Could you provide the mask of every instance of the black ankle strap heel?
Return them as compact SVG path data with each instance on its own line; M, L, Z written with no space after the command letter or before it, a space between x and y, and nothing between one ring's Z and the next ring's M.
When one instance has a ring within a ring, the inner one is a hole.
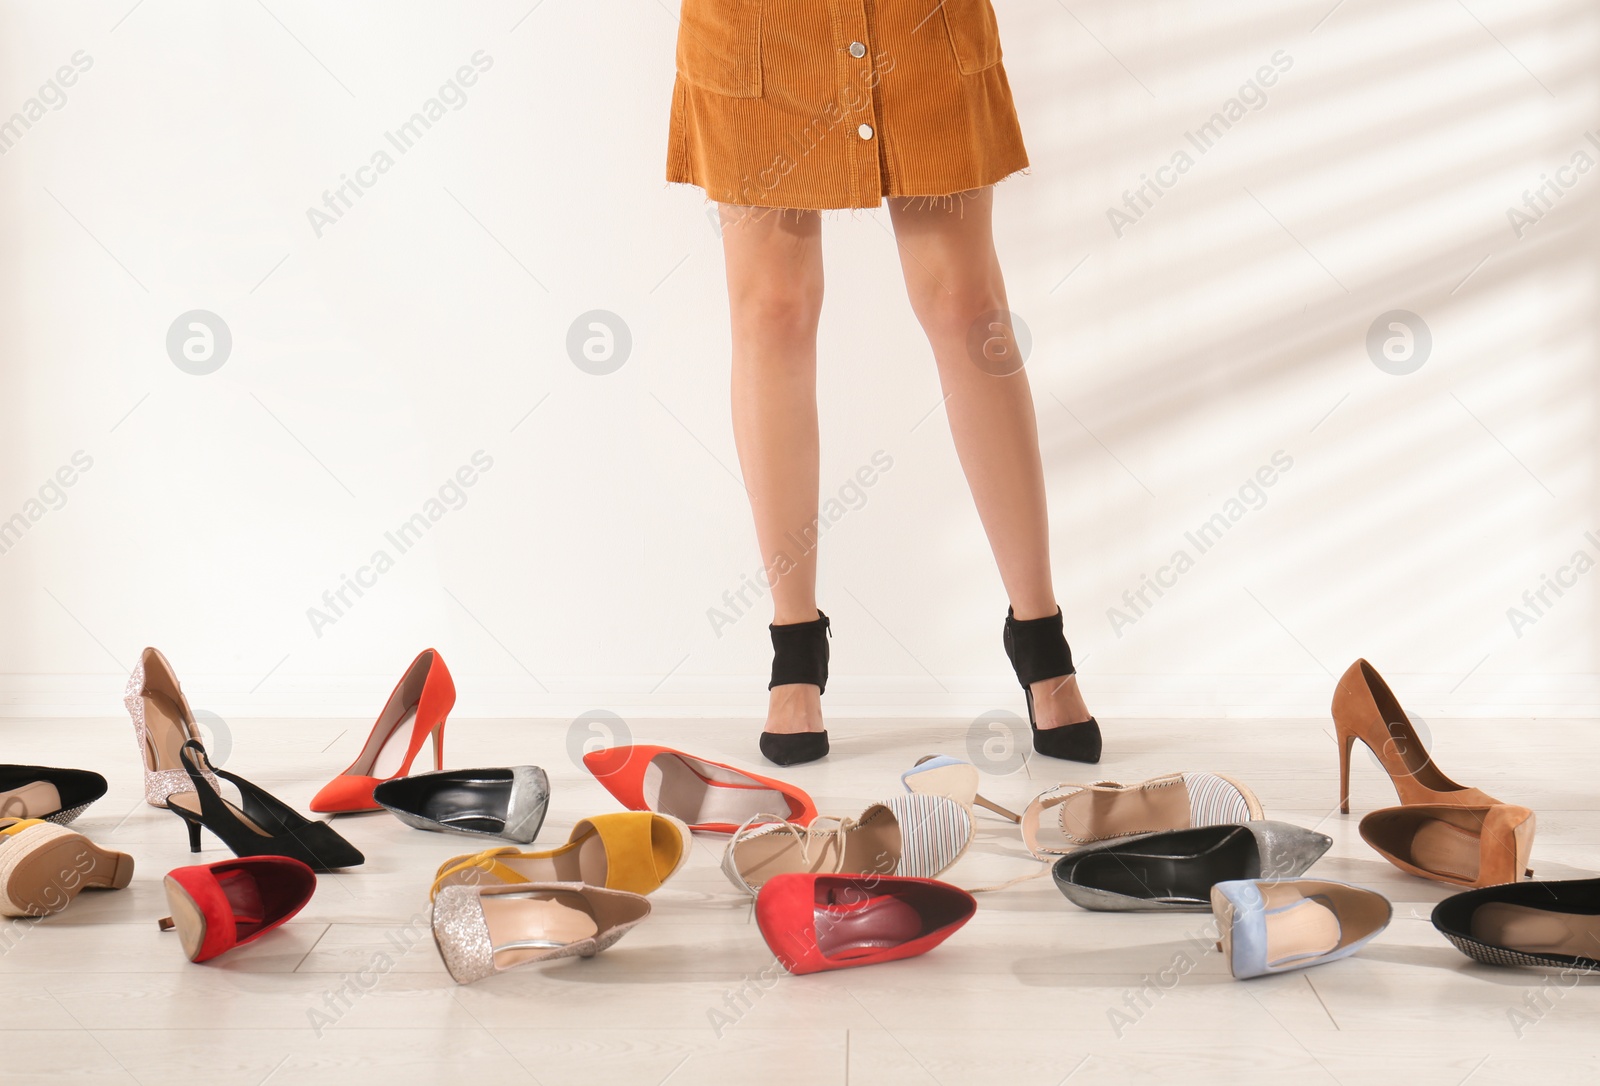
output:
M1016 620L1009 606L1004 632L1004 647L1026 696L1034 747L1038 753L1051 757L1088 763L1098 763L1102 747L1101 735L1096 719L1041 730L1037 727L1031 688L1031 683L1075 674L1070 648L1063 634L1063 619L1059 608L1054 615L1028 620Z
M781 685L811 683L824 692L828 675L830 623L828 617L819 610L817 619L809 622L769 626L774 649L771 680L768 689ZM815 761L829 754L829 743L826 731L795 733L761 733L760 750L766 759L781 767Z

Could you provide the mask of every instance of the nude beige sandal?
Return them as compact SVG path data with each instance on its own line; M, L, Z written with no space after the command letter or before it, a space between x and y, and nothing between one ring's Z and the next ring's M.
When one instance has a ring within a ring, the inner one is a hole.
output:
M754 896L766 881L778 874L878 874L935 879L965 853L972 839L973 825L970 809L944 796L909 794L868 806L859 819L818 816L809 826L773 820L771 815L758 815L734 833L724 853L722 869L734 885Z
M1020 822L1024 842L1035 857L1045 859L1097 841L1136 834L1262 820L1263 808L1251 789L1227 777L1207 772L1187 772L1167 775L1127 785L1102 780L1088 784L1060 784L1040 794L1027 807ZM1054 825L1045 831L1045 812L1055 811Z

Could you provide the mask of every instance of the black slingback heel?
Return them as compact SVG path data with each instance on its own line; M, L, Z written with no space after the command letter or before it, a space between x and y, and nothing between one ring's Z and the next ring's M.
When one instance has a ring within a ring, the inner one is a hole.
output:
M194 786L192 791L171 793L164 804L187 824L191 852L200 852L200 827L210 829L237 857L283 856L299 860L319 872L356 866L365 862L363 854L325 823L309 820L270 794L243 778L212 766L201 742L192 739L185 742L178 755ZM231 782L240 791L242 807L225 800L205 774Z
M769 626L774 649L770 689L780 685L811 683L824 692L828 675L830 623L828 617L818 609L818 619L809 622ZM766 759L782 767L815 761L829 754L829 740L825 730L821 732L786 733L761 733L760 750Z
M1085 721L1042 730L1037 727L1031 688L1032 683L1053 678L1062 678L1076 674L1070 648L1063 634L1063 619L1059 608L1054 615L1028 620L1016 620L1009 606L1004 632L1004 646L1019 681L1025 692L1034 748L1038 753L1051 757L1088 763L1098 763L1102 748L1102 738L1096 720L1092 717Z

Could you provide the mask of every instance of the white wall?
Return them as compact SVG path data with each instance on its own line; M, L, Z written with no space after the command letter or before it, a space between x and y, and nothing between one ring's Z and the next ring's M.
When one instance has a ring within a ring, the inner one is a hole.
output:
M456 671L463 713L745 712L765 703L765 612L714 635L706 612L759 565L728 424L726 313L719 242L698 192L662 182L675 24L671 0L478 2L0 2L0 119L19 109L79 53L93 65L0 158L0 518L17 512L80 451L93 465L0 558L0 694L10 715L110 714L140 646L162 646L199 704L240 715L372 713L414 651L435 644ZM1242 0L996 2L1033 170L998 189L997 228L1013 306L1030 327L1062 600L1088 692L1103 714L1323 713L1335 675L1361 654L1392 675L1418 711L1529 715L1597 712L1597 575L1586 573L1533 623L1514 631L1507 612L1580 549L1597 558L1596 169L1579 175L1544 218L1516 235L1506 209L1581 150L1600 162L1600 6L1592 0ZM1005 602L949 443L930 360L901 290L886 214L832 215L825 228L831 298L823 326L824 488L834 489L881 449L894 464L825 539L820 602L835 619L833 713L1021 709L998 640ZM493 67L320 238L306 213L479 51ZM319 637L306 616L479 451L493 461L452 510ZM1275 454L1293 467L1142 616L1121 603ZM633 354L610 376L584 374L567 357L568 326L594 308L626 320ZM180 372L164 343L175 317L199 308L227 321L233 354L209 376ZM1416 373L1390 376L1368 358L1367 329L1391 309L1421 315L1433 350ZM1184 139L1275 55L1287 70L1205 155ZM1195 165L1118 237L1106 210L1183 148Z

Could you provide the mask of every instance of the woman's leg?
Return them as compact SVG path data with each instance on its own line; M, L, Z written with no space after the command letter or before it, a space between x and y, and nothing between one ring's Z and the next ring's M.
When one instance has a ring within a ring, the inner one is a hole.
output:
M956 449L1016 618L1023 620L1053 615L1057 608L1051 577L1045 490L1033 402L1027 377L1016 357L1003 279L992 237L993 186L945 201L890 199L890 208L911 304L932 345ZM1091 716L1074 676L1032 684L1038 727L1042 729L1084 721Z
M732 408L736 445L774 604L774 624L814 621L818 616L815 597L819 459L816 396L816 339L823 294L821 221L818 213L726 206L720 208L732 325ZM819 689L812 684L787 684L771 689L766 731L785 733L823 730Z

